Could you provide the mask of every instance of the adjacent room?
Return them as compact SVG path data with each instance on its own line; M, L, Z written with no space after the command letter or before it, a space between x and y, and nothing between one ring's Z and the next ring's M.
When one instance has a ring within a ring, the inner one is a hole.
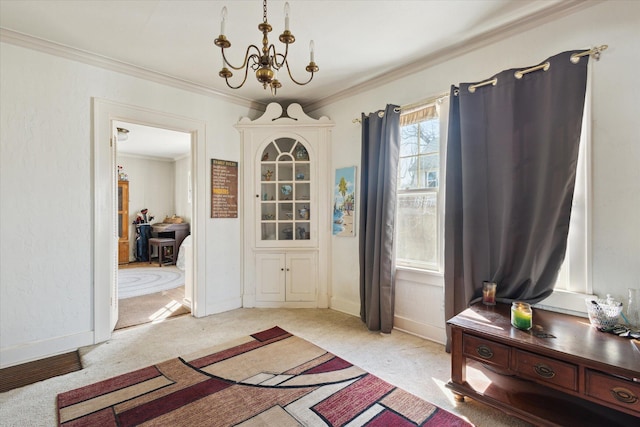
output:
M116 122L116 137L117 191L116 210L118 217L118 321L115 330L146 323L158 323L168 318L189 313L192 287L190 220L192 216L191 159L191 134L130 123Z
M623 0L329 1L0 0L0 425L222 425L629 426L640 418L640 153L637 126L639 90L635 80L640 61L640 2Z

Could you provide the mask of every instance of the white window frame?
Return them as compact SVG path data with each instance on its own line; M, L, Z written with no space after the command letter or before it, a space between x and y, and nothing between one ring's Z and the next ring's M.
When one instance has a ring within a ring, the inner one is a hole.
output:
M582 316L586 316L586 309L585 298L593 297L592 292L591 250L592 242L591 208L592 192L592 137L591 129L592 125L591 69L588 73L578 161L568 240L567 253L552 295L534 306L541 308Z
M398 264L396 259L396 270L400 279L405 278L434 285L444 286L444 210L445 178L446 150L448 126L449 100L449 96L446 95L430 99L416 106L418 108L434 104L437 109L440 127L439 148L439 163L438 186L436 191L431 187L426 187L416 190L407 190L406 194L414 193L418 194L423 193L437 193L437 222L436 229L437 235L436 260L435 264L410 263L410 262Z

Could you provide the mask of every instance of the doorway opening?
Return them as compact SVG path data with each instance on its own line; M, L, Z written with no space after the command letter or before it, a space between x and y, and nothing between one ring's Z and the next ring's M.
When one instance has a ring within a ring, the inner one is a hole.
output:
M93 305L94 333L93 340L95 344L109 340L118 320L117 288L118 244L116 208L116 160L115 155L116 121L140 124L189 133L191 137L191 172L193 214L190 227L192 239L192 248L193 298L190 310L195 317L201 317L207 315L205 277L204 240L205 230L206 206L203 202L206 198L206 122L178 115L93 97L93 155L94 159L93 172L94 217L93 252Z
M159 323L169 318L191 313L193 285L192 262L191 239L190 235L193 212L191 177L191 135L187 133L122 121L113 121L116 128L115 143L115 155L117 188L115 208L117 217L118 245L117 293L118 321L115 326L116 330L147 323Z

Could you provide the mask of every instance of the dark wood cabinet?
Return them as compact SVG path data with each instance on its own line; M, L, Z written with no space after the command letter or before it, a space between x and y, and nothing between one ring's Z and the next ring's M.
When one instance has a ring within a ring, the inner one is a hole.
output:
M574 425L587 426L621 426L640 425L640 345L637 341L598 331L589 325L589 319L535 309L533 318L534 328L528 332L511 327L509 306L504 304L493 306L475 305L449 320L452 334L451 358L452 364L451 380L446 386L453 390L459 402L467 396L537 425L562 426Z

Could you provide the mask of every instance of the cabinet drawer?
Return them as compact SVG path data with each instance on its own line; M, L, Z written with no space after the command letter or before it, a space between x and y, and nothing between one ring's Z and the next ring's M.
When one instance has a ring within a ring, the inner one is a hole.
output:
M594 371L586 370L586 394L590 396L611 404L634 411L640 415L640 384L621 378Z
M469 335L465 333L463 336L463 353L465 357L467 357L507 369L509 368L509 361L510 347L488 340Z
M539 383L550 384L570 390L577 391L577 374L578 370L576 365L520 350L516 350L514 357L514 368L518 375L524 377L531 379Z

